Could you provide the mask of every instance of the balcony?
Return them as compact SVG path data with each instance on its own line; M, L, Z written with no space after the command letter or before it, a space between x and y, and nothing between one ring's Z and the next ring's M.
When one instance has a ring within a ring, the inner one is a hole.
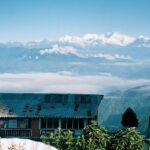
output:
M4 128L0 129L0 137L19 137L28 138L32 136L32 129L2 129Z

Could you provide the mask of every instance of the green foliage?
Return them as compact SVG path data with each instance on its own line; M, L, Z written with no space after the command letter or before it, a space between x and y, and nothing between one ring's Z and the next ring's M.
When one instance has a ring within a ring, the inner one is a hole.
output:
M144 141L144 137L139 134L136 129L132 127L133 128L125 128L118 131L118 132L111 136L111 137L110 141L108 145L110 146L108 146L109 148L107 149L112 150L143 150Z
M95 121L92 121L90 125L89 125L83 129L83 134L77 137L72 138L71 144L72 143L70 147L68 147L68 150L105 150L106 148L107 143L109 140L109 135L108 135L106 130L98 125Z
M63 132L60 128L55 135L52 132L50 135L46 136L42 136L41 139L44 143L50 144L56 147L60 150L105 150L106 148L107 143L109 140L109 135L108 135L106 130L98 125L95 121L92 121L90 125L89 125L83 129L83 134L79 136L75 137L74 137L72 132L70 131L66 131L64 134Z
M93 150L105 150L106 148L107 143L109 140L109 135L108 135L106 130L102 127L101 127L94 121L92 121L91 124L84 128L83 132L83 136L84 135L87 142L88 144L89 142L89 146L92 145Z
M121 122L124 127L137 127L138 125L138 120L135 112L129 107L128 109L127 107L127 109L124 113L122 117L122 122Z
M73 132L69 131L64 132L60 129L59 128L56 134L54 134L52 133L46 136L42 136L41 139L44 143L50 144L54 146L60 150L143 150L143 144L144 138L137 132L135 128L125 128L120 130L114 134L108 134L106 130L98 125L95 121L92 121L90 125L86 126L83 130L83 134L79 136L75 137L73 136Z
M65 140L64 138L62 129L58 128L58 129L56 134L52 133L48 134L50 135L45 135L41 136L42 143L43 142L47 144L50 144L56 147L60 150L62 150L66 149L66 145Z

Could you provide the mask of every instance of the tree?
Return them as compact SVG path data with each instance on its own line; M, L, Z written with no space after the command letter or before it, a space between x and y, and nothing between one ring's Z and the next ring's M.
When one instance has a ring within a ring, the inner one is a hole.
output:
M86 147L87 145L86 149L83 150L106 150L107 143L109 142L110 138L105 128L102 127L98 125L98 123L94 121L91 121L91 123L83 129L83 134L85 137L85 139L87 144Z
M124 113L122 117L122 121L121 122L124 127L138 127L138 120L135 112L129 107L128 109L127 107L127 109Z
M113 135L111 137L110 142L107 146L107 150L143 150L144 148L144 137L141 135L140 134L135 128L136 127L132 127L130 128L124 128L120 130Z

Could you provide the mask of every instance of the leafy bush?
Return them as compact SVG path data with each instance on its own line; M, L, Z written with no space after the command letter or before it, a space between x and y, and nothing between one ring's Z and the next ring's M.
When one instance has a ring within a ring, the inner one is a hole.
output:
M105 150L106 148L107 143L109 140L110 139L108 133L107 135L107 131L104 128L99 126L95 121L92 121L91 124L84 128L83 133L84 137L85 135L85 140L86 140L89 147L92 145L91 149L88 150Z
M66 131L65 133L60 129L59 128L56 134L54 134L52 133L46 136L42 136L41 139L44 143L50 144L54 146L60 150L143 150L143 146L144 138L137 132L135 128L125 128L120 130L114 134L108 134L106 130L98 125L95 121L92 121L90 125L86 126L83 130L83 134L79 136L75 137L73 136L73 132L69 131Z
M72 132L70 131L66 131L64 134L63 131L60 129L59 128L56 134L51 133L50 135L46 136L42 136L41 139L44 143L50 144L56 147L60 150L105 150L106 148L107 143L109 140L109 135L108 135L106 130L98 125L95 121L92 121L90 125L89 125L83 129L83 134L79 136L75 137L74 137Z
M111 138L109 144L106 146L108 146L107 149L112 150L143 150L144 141L144 137L139 134L136 129L132 127L133 128L125 128L120 130L116 133L113 135L111 135Z
M52 145L56 147L60 150L64 150L68 147L66 147L66 141L65 143L66 140L63 134L64 134L61 128L58 128L58 129L56 134L52 133L51 133L48 135L42 135L41 138L42 142L44 142L44 143Z

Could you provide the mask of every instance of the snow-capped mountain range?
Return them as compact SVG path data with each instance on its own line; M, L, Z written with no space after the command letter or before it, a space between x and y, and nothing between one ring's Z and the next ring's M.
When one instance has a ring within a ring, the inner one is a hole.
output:
M54 72L67 71L72 72L78 74L85 74L87 75L92 74L97 75L103 73L112 74L110 75L115 76L132 79L143 78L149 79L150 75L149 67L150 57L150 38L142 36L137 37L137 38L130 36L122 34L116 32L112 33L109 33L103 34L86 34L80 37L78 36L70 36L68 35L60 37L57 41L47 40L31 42L24 43L16 42L0 43L0 72L48 72Z
M94 47L100 45L104 46L108 45L125 46L129 46L133 45L139 47L145 47L149 48L150 46L150 38L142 35L140 35L137 37L135 37L123 34L116 32L108 32L104 34L98 34L88 33L82 36L75 36L65 35L59 38L58 39L58 40L47 39L34 41L24 42L11 42L1 43L0 45L2 46L13 47L17 47L36 48L42 48L51 46L51 45L56 43L63 44L68 44L81 47Z

